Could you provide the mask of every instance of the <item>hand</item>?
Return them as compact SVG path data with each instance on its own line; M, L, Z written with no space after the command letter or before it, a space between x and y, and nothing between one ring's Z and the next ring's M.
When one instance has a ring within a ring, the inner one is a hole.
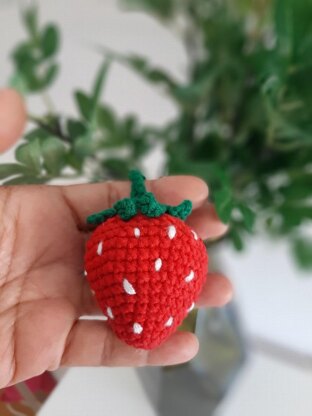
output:
M65 186L21 186L0 188L0 363L0 388L23 380L39 374L46 370L54 370L61 366L118 366L167 365L187 361L195 355L198 349L198 342L195 335L185 332L177 332L158 348L152 351L137 350L118 340L104 321L78 319L83 315L99 314L98 306L83 273L83 258L85 242L89 235L84 220L89 214L111 206L115 201L128 195L130 188L128 182L107 182L98 184ZM162 203L175 204L186 198L193 200L194 210L188 221L202 239L215 238L225 233L226 228L218 219L212 205L207 202L208 188L202 180L192 177L167 177L146 183L148 187ZM198 306L221 306L231 298L232 290L230 284L226 278L216 273L210 273L198 302Z

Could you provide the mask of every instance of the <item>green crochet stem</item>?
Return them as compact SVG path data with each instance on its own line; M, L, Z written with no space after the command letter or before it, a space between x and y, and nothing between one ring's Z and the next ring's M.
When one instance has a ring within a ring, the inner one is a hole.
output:
M113 207L91 215L87 219L87 224L98 225L104 222L108 219L117 215L123 220L126 221L140 213L148 217L153 218L158 217L166 213L172 216L185 220L192 210L192 204L190 200L185 200L177 206L170 206L159 203L151 192L147 192L145 185L145 178L140 171L132 170L129 174L129 178L132 184L130 198L125 198L115 203Z

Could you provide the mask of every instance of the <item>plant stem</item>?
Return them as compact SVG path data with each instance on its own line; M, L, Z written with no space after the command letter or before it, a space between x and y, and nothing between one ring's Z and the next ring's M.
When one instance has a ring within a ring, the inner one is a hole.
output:
M55 107L53 102L49 94L45 91L44 90L41 94L41 97L44 104L47 110L49 115L55 114Z
M72 142L72 139L68 136L63 133L60 129L45 122L44 119L38 117L31 114L28 114L28 120L35 124L47 132L52 134L52 135L57 137L61 139L61 140L65 142L70 143Z

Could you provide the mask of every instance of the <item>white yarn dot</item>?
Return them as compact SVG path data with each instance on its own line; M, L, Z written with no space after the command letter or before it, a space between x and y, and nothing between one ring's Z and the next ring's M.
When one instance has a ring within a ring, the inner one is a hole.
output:
M135 295L136 293L136 292L134 288L130 282L126 279L123 279L123 287L126 293L130 295Z
M196 232L193 230L191 230L191 231L193 235L195 240L198 240L198 236Z
M162 265L162 261L159 257L157 260L156 258L155 265L155 270L158 271L161 269Z
M188 283L193 280L194 276L194 272L192 269L189 274L185 277L185 281Z
M134 323L133 326L133 332L136 334L141 334L143 330L143 327L138 323Z
M97 249L97 253L99 256L102 255L103 246L103 242L101 241L98 245Z
M140 229L136 227L135 229L134 227L134 234L136 238L139 238L140 236Z
M87 276L87 272L88 271L84 270L84 276Z
M109 307L107 307L107 313L108 317L111 317L109 318L114 319L114 316L111 308Z
M175 237L176 233L176 227L174 225L170 225L167 230L168 237L171 239L173 239Z
M194 301L189 308L187 310L188 313L192 311L194 309L195 305Z
M166 322L165 325L165 327L169 327L172 326L173 322L173 318L171 315Z

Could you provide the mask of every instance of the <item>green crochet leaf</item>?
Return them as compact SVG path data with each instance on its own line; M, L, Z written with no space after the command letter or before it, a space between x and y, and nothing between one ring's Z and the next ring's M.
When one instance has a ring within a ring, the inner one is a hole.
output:
M159 203L151 192L147 192L145 185L145 178L142 173L136 170L134 170L129 172L129 178L132 183L131 189L130 198L125 198L117 202L112 208L90 215L87 219L87 223L95 225L98 225L104 222L108 219L117 215L123 220L126 221L132 218L139 213L151 218L158 217L166 213L172 216L185 220L192 210L192 201L186 200L177 206L170 206Z
M126 221L128 220L137 214L137 210L135 200L131 198L126 198L117 202L114 206L114 208L119 216L121 218Z
M95 213L87 217L87 223L89 224L98 225L102 223L109 218L114 217L117 213L117 211L113 208L109 208L111 209L107 209L98 213Z
M191 212L192 210L192 202L188 200L184 200L182 203L177 206L167 206L166 212L171 215L175 217L177 217L183 220L185 220Z
M141 196L136 199L137 206L140 208L140 212L145 215L149 217L158 217L166 212L166 206L165 206L161 204L157 201L152 193L148 192Z

